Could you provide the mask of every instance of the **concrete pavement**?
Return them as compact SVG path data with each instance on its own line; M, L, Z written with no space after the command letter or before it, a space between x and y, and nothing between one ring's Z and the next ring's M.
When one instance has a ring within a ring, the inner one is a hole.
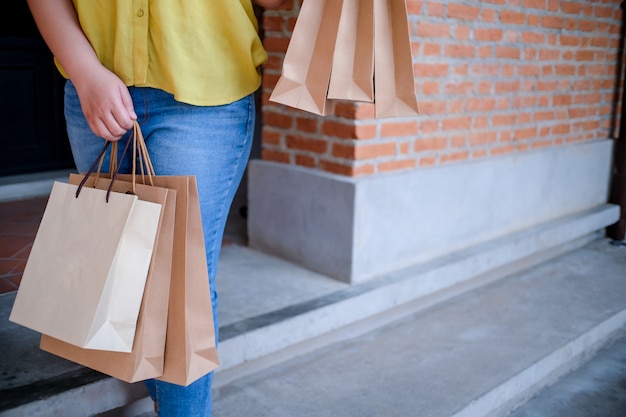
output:
M358 337L292 358L269 368L225 384L216 381L215 400L215 416L298 417L378 416L391 417L477 417L505 415L532 396L537 390L585 361L607 342L624 335L626 320L626 249L610 246L606 240L599 240L583 248L507 278L467 293ZM542 413L545 405L539 404L536 408L520 409L515 417L547 416L606 416L599 414ZM625 376L623 366L608 373L622 381ZM591 388L595 380L586 382ZM626 414L611 414L618 417Z

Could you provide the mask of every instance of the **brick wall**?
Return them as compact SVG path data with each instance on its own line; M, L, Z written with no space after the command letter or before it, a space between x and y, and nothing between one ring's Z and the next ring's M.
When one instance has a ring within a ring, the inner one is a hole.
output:
M279 76L282 62L299 8L299 0L295 0L282 10L266 12L264 20L265 42L270 58L264 69L263 98L263 159L302 166L349 176L359 176L391 171L419 169L423 167L491 157L548 147L565 146L574 142L608 138L613 134L616 67L621 17L620 0L561 1L557 0L407 1L412 32L413 59L417 93L422 115L409 118L375 119L372 104L339 102L331 116L321 117L269 102L268 98Z

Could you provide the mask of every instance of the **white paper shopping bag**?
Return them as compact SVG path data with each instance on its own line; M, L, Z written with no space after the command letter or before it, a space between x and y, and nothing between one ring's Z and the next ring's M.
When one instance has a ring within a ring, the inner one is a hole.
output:
M84 187L77 196L78 186L55 182L30 254L9 320L39 332L83 348L127 352L131 351L141 302L159 223L161 205L141 200L133 194L111 192L107 200L107 191Z

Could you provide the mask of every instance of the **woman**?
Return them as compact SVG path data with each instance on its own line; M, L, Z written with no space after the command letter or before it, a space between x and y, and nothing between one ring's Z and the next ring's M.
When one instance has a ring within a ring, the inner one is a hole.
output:
M160 175L196 175L199 192L213 309L217 333L217 299L214 282L223 232L229 208L246 166L253 135L255 114L253 93L260 85L259 67L267 58L259 38L251 0L28 0L33 16L63 75L68 79L65 89L65 112L68 134L78 171L85 172L102 148L102 140L126 141L135 120L140 123L156 173ZM160 417L202 417L211 415L211 373L186 387L155 380L145 382ZM254 0L260 7L274 8L281 6L287 0ZM128 168L128 161L122 161L122 167Z

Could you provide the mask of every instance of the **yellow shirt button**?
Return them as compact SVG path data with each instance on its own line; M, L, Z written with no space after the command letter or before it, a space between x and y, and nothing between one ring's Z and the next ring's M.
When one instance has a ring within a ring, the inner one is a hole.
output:
M144 11L143 9L139 9L137 12L137 16L140 17L144 16Z

